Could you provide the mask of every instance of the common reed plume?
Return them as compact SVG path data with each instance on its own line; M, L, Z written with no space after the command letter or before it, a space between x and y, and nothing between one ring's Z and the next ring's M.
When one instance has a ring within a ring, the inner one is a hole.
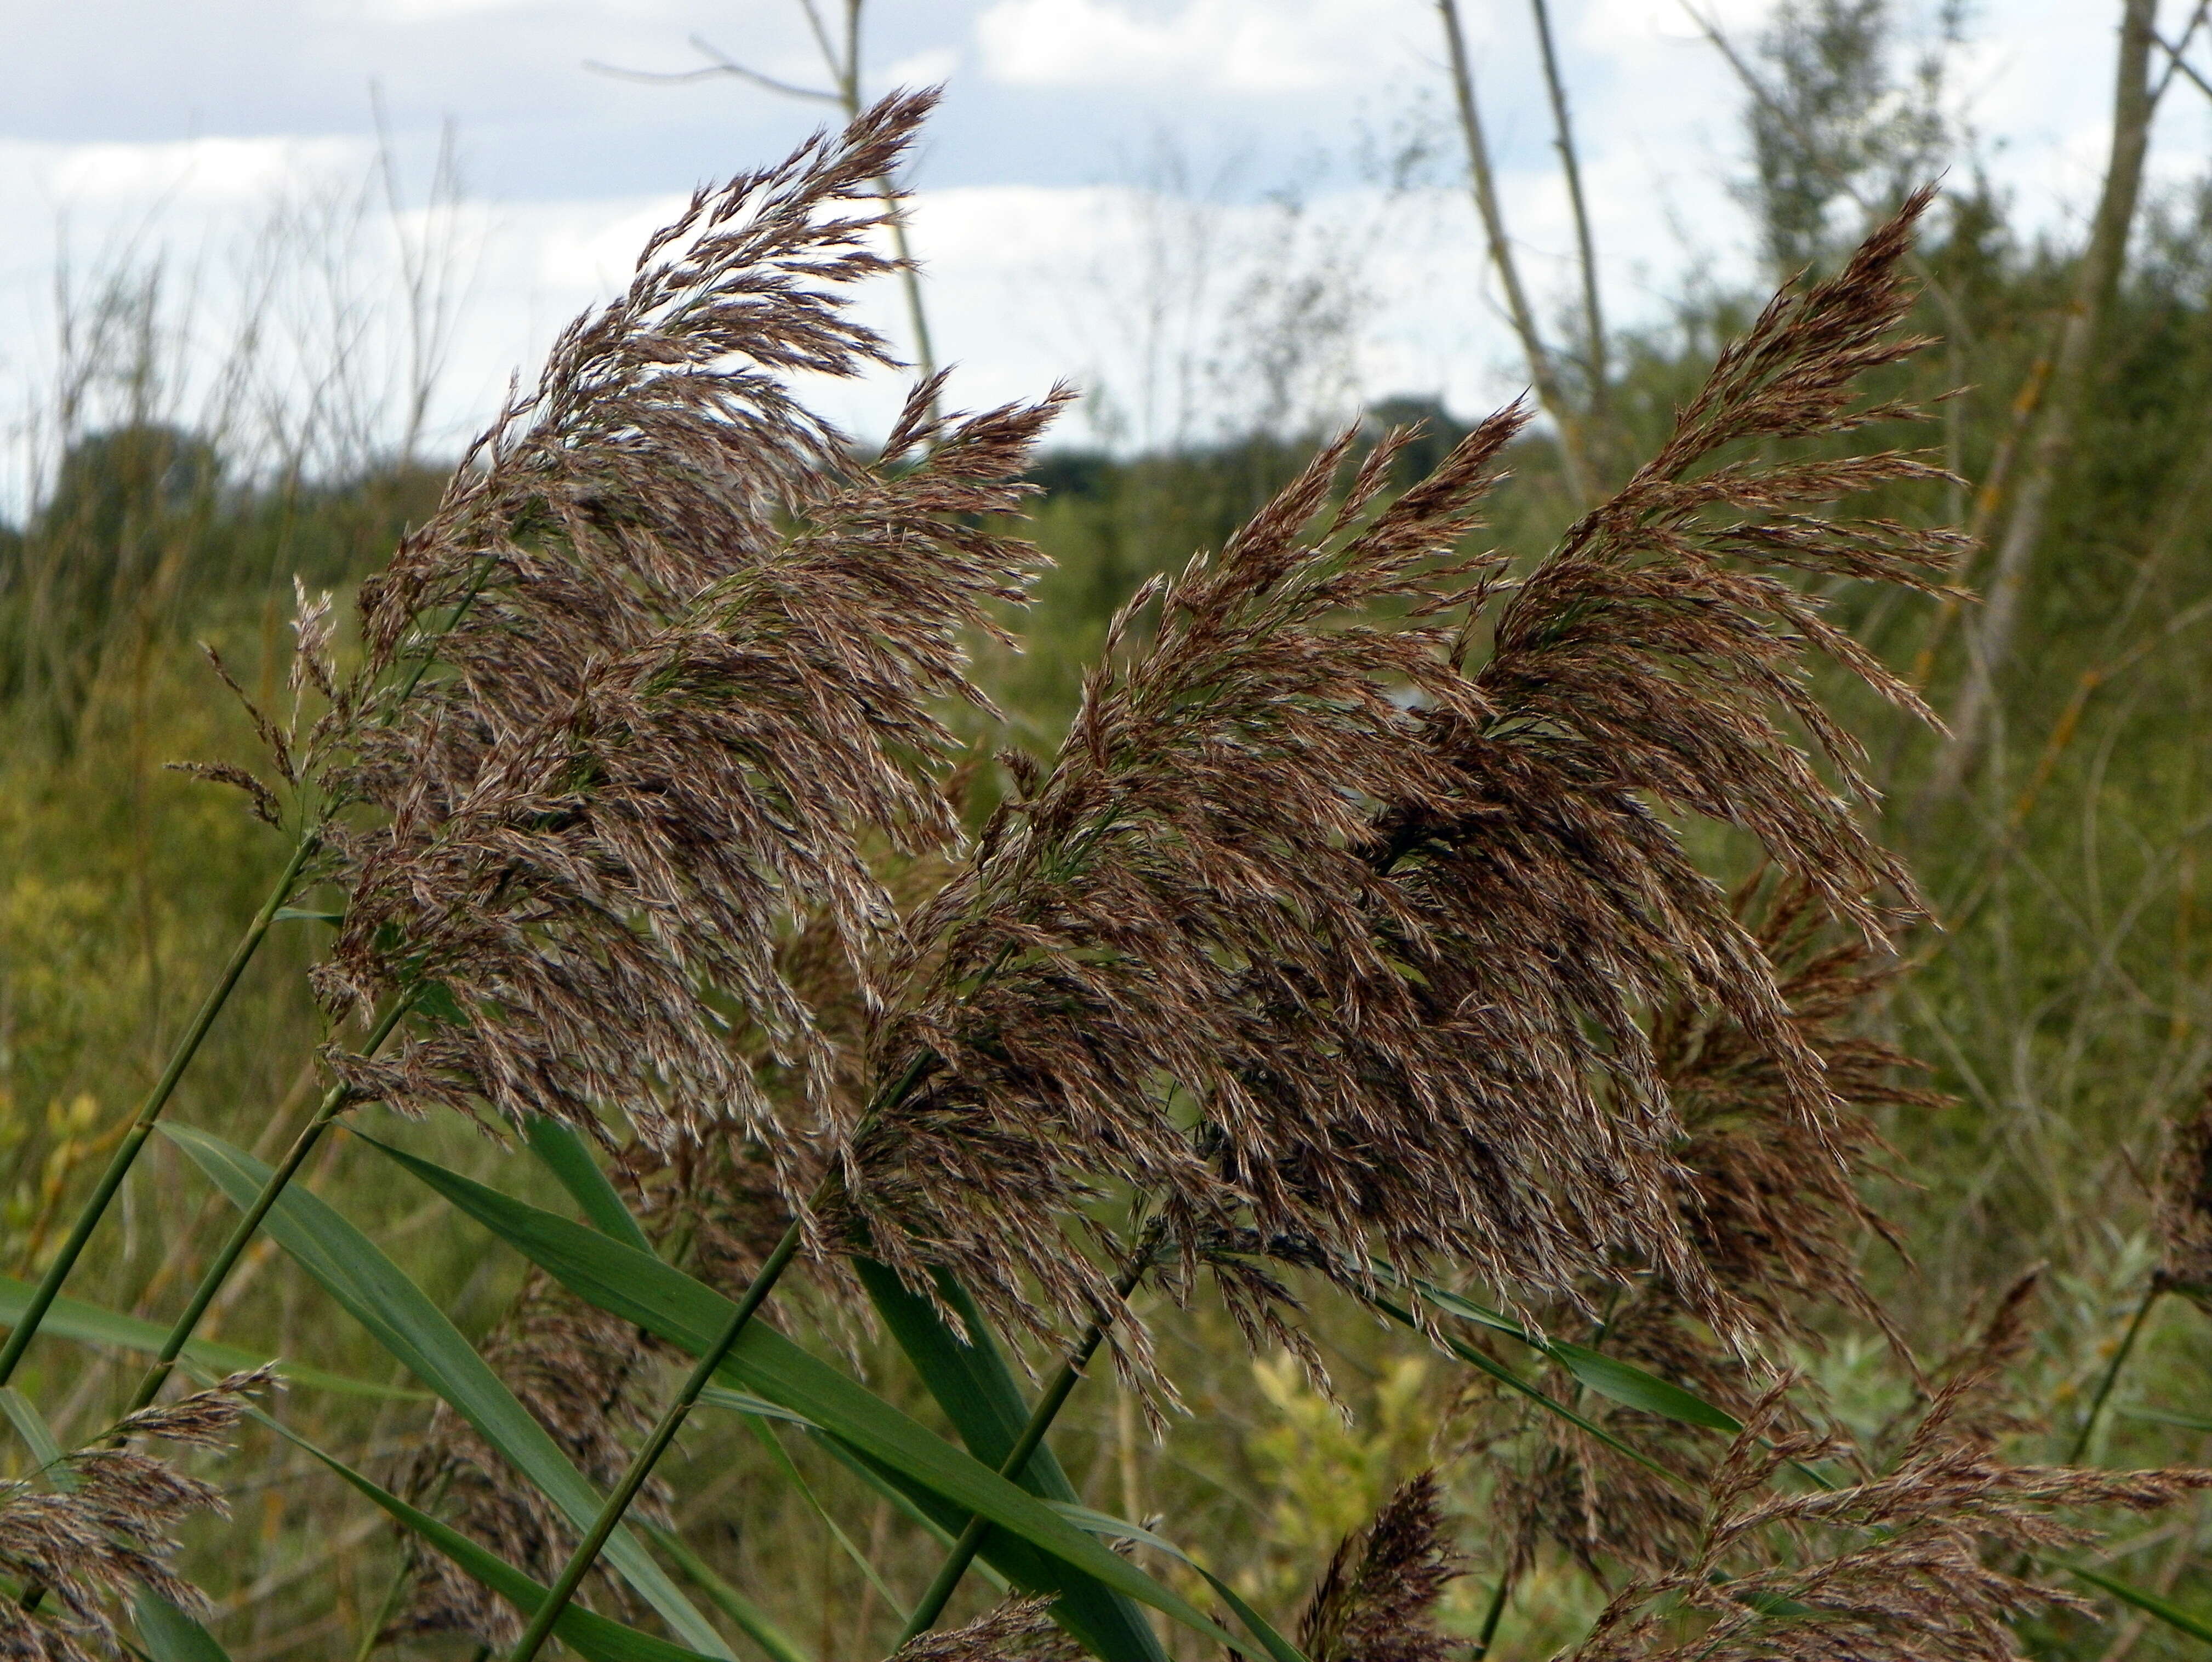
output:
M1398 1489L1365 1528L1345 1538L1318 1582L1300 1619L1297 1644L1310 1662L1446 1662L1462 1648L1437 1629L1437 1606L1445 1586L1461 1573L1449 1541L1434 1472L1425 1472Z
M534 1271L482 1349L483 1358L595 1489L605 1489L621 1476L653 1416L642 1400L659 1377L653 1354L634 1326L576 1301ZM550 1580L574 1546L577 1532L550 1500L513 1468L470 1426L441 1401L404 1477L403 1492L542 1583ZM380 1637L453 1631L502 1651L520 1636L522 1624L511 1606L438 1552L409 1536L400 1592ZM633 1620L636 1604L619 1581L602 1573L595 1590ZM666 1523L667 1491L655 1484L641 1498L637 1509L653 1522Z
M1874 937L1911 904L1909 879L1852 818L1857 750L1812 694L1806 658L1822 652L1887 698L1917 711L1919 701L1779 572L1929 586L1954 555L1954 536L1812 511L1876 484L1942 476L1919 455L1887 452L1835 461L1731 460L1732 446L1838 434L1911 412L1854 403L1858 377L1917 349L1898 330L1911 296L1899 270L1923 193L1826 283L1784 293L1718 364L1659 455L1516 585L1499 555L1454 558L1522 412L1484 422L1423 483L1381 500L1397 438L1378 446L1336 495L1352 441L1340 439L1224 548L1147 588L1122 615L1053 762L1007 758L1014 787L967 865L918 919L871 1069L884 1106L845 1162L848 1200L879 1251L909 1275L949 1265L1001 1316L1038 1331L1119 1317L1110 1266L1141 1234L1102 1243L1093 1197L1133 1195L1176 1279L1212 1258L1273 1254L1364 1290L1370 1252L1480 1278L1525 1308L1586 1294L1635 1265L1664 1277L1692 1313L1741 1342L1758 1322L1757 1288L1732 1289L1699 1239L1682 1121L1644 1019L1683 997L1721 1012L1762 1060L1820 1192L1848 1210L1850 1148L1819 1052L1793 1019L1780 974L1680 842L1662 810L1740 828L1830 914ZM1230 1289L1251 1332L1282 1331L1273 1294L1251 1280ZM1832 785L1791 736L1796 731L1827 758ZM1115 1329L1140 1372L1142 1334ZM1127 645L1156 606L1152 639Z
M2212 1484L2212 1472L2187 1470L2119 1471L2012 1465L1998 1455L1986 1410L2002 1393L1988 1370L1966 1368L1940 1391L1891 1458L1876 1466L1839 1435L1791 1427L1782 1406L1789 1380L1765 1395L1712 1478L1707 1520L1696 1549L1665 1573L1631 1584L1618 1594L1571 1662L1796 1662L1844 1656L1872 1662L2009 1662L2026 1654L2016 1624L2041 1612L2092 1610L2080 1597L2038 1576L2039 1562L2094 1539L2094 1532L2057 1515L2108 1507L2139 1513L2165 1508ZM1856 1477L1832 1489L1790 1491L1783 1475L1792 1462L1857 1465Z
M1048 1599L1018 1598L1010 1600L959 1629L929 1632L915 1636L895 1653L890 1662L1076 1662L1088 1653L1051 1623Z
M140 1588L187 1612L206 1614L211 1606L199 1590L177 1574L172 1564L175 1531L194 1513L228 1511L219 1490L154 1457L122 1445L137 1439L158 1440L195 1450L222 1449L252 1396L271 1383L273 1369L265 1368L232 1375L210 1388L125 1417L93 1445L64 1453L29 1477L0 1487L0 1566L26 1585L44 1587L53 1603L36 1615L13 1598L0 1599L0 1656L31 1662L86 1662L133 1654L117 1627L124 1609Z
M938 710L947 699L990 707L964 675L963 633L992 629L990 603L1020 599L1030 553L977 525L1016 503L1028 447L1059 400L941 423L927 416L936 384L919 388L874 464L800 407L781 378L795 371L844 375L889 360L882 340L843 314L848 285L890 269L872 242L884 211L870 182L892 167L934 96L899 94L774 168L706 193L648 245L629 292L563 334L534 393L514 401L459 471L441 509L362 593L366 664L325 729L325 793L382 810L382 823L345 841L346 923L317 986L334 1010L442 988L388 1060L335 1058L350 1088L407 1109L444 1104L511 1121L547 1114L605 1137L599 1113L616 1106L657 1146L705 1125L734 1121L776 1153L788 1189L811 1121L779 1119L731 1034L754 1031L818 1115L834 1065L809 1008L776 966L777 946L793 916L824 919L870 994L892 910L867 858L873 843L910 851L943 845L957 828L932 778L954 742Z
M2155 1219L2163 1252L2156 1274L2158 1286L2187 1292L2200 1298L2212 1296L2212 1089L2209 1089L2196 1113L2170 1127L2168 1148L2160 1170Z
M1886 1152L1872 1116L1883 1109L1939 1107L1943 1098L1910 1084L1913 1064L1863 1031L1869 1007L1896 972L1861 936L1837 929L1801 883L1757 880L1740 890L1736 906L1777 974L1796 1034L1820 1060L1835 1107L1825 1124L1809 1125L1795 1113L1789 1084L1773 1058L1723 1012L1682 998L1658 1013L1651 1026L1656 1065L1683 1125L1677 1158L1690 1177L1680 1198L1685 1226L1723 1293L1757 1314L1762 1331L1812 1347L1820 1343L1813 1319L1823 1311L1844 1311L1886 1334L1899 1361L1917 1378L1917 1366L1858 1271L1863 1241L1895 1237L1850 1180ZM1517 1579L1547 1539L1602 1577L1612 1561L1651 1569L1686 1552L1704 1522L1699 1491L1718 1458L1707 1433L1615 1403L1584 1396L1578 1410L1674 1475L1663 1475L1513 1396L1478 1385L1468 1441L1498 1456L1501 1479L1497 1514L1507 1577ZM1588 1341L1741 1417L1750 1412L1759 1389L1741 1356L1719 1340L1668 1277L1649 1274L1626 1287L1589 1287L1581 1302L1602 1309L1595 1325L1564 1300L1539 1313L1553 1331L1570 1335L1586 1325ZM1553 1363L1544 1381L1554 1396L1576 1392L1573 1375Z

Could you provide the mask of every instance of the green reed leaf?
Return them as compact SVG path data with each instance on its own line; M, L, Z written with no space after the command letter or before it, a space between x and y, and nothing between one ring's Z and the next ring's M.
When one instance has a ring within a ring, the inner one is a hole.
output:
M192 1617L142 1587L135 1595L132 1616L138 1636L153 1662L232 1662L227 1650Z
M642 1252L652 1253L653 1246L617 1190L594 1158L582 1137L569 1126L547 1117L532 1119L525 1129L527 1144L576 1202L588 1222L603 1233Z
M1166 1553L1196 1572L1214 1589L1267 1650L1273 1662L1308 1662L1302 1652L1257 1613L1234 1589L1173 1543L1140 1526L1077 1504L1053 1501L1054 1509L1076 1525L1093 1533L1134 1541Z
M2090 1568L2070 1565L2066 1567L2073 1575L2098 1587L2130 1605L2198 1640L2212 1641L2212 1618L2192 1612L2159 1595Z
M2212 1432L2212 1418L2145 1407L2133 1407L2119 1410L2124 1416L2201 1432Z
M787 1479L828 1530L835 1542L897 1618L902 1629L908 1620L908 1609L872 1562L828 1510L775 1434L760 1416L749 1416L746 1422L758 1441L768 1450Z
M596 1490L437 1307L386 1254L331 1206L298 1186L286 1188L267 1216L269 1234L392 1355L447 1402L567 1515L578 1530L588 1529L603 1503ZM607 1544L606 1557L686 1642L709 1655L734 1660L725 1642L630 1532L619 1529ZM161 1127L241 1209L253 1203L270 1174L261 1162L203 1131L165 1125Z
M1444 1334L1442 1340L1451 1353L1620 1453L1679 1486L1685 1482L1681 1477L1547 1393L1481 1350ZM1420 1324L1408 1309L1378 1294L1369 1295L1369 1303L1409 1328L1421 1331Z
M1041 1501L768 1326L748 1325L719 1371L732 1383L808 1416L821 1427L969 1514L979 1514L1042 1551L1217 1641L1249 1654L1249 1647L1180 1596L1065 1521ZM490 1189L427 1160L362 1137L585 1300L697 1356L725 1330L735 1302L661 1261L583 1226Z
M460 1532L407 1503L336 1458L265 1415L250 1409L252 1416L317 1459L404 1526L448 1556L465 1571L526 1614L534 1614L547 1596L547 1588ZM638 1631L572 1604L557 1617L553 1632L589 1662L707 1662L697 1652Z
M40 1410L21 1390L12 1386L0 1387L0 1407L24 1441L40 1468L57 1469L64 1453Z
M88 1344L152 1355L157 1353L168 1336L167 1327L69 1297L56 1298L41 1324L40 1331ZM425 1400L425 1392L353 1379L284 1360L276 1365L287 1383L362 1396L404 1400ZM270 1358L241 1348L196 1338L186 1344L183 1358L220 1375L263 1366ZM33 1290L28 1283L0 1275L0 1327L12 1326L27 1311Z
M1417 1292L1421 1299L1448 1313L1511 1337L1557 1361L1585 1387L1625 1406L1680 1422L1733 1435L1742 1429L1741 1421L1708 1401L1645 1370L1580 1344L1547 1339L1532 1332L1513 1319L1420 1277L1405 1276L1390 1265L1376 1261L1375 1268L1387 1281Z
M717 1573L685 1543L672 1532L648 1522L644 1527L658 1548L696 1584L716 1608L733 1621L776 1662L814 1662L811 1653L783 1630L764 1610Z
M956 1279L940 1272L938 1289L968 1331L964 1341L929 1300L910 1291L886 1265L861 1258L853 1266L887 1328L975 1457L994 1470L1002 1466L1020 1437L1029 1417L1028 1404L980 1308ZM1005 1543L1016 1557L1036 1560L1018 1577L1024 1584L1056 1589L1053 1617L1106 1662L1165 1662L1165 1649L1133 1602L1086 1576L1072 1574L1014 1543ZM1040 1447L1018 1479L1022 1487L1049 1501L1074 1502L1080 1499L1048 1444Z

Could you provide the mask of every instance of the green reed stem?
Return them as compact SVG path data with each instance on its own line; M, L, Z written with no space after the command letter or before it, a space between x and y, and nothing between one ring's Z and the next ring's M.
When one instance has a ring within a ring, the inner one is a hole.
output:
M149 1405L174 1368L176 1361L258 1228L331 1123L351 1099L342 1086L333 1085L325 1094L315 1113L201 1278L185 1310L173 1325L122 1418ZM397 998L373 1030L363 1053L374 1054L412 1004L411 997ZM46 1592L46 1585L33 1580L17 1602L22 1610L36 1610Z
M1501 1619L1510 1589L1512 1578L1510 1573L1503 1573L1487 1606L1482 1624L1470 1653L1472 1662L1481 1662L1488 1654Z
M2105 1373L2065 1463L2069 1465L2078 1465L2085 1454L2121 1372L2129 1359L2154 1305L2166 1289L2163 1280L2154 1275L2134 1313L2121 1343Z
M173 1369L179 1355L264 1220L337 1116L353 1101L343 1084L333 1084L325 1093L316 1111L236 1225L196 1288L188 1305L174 1323L125 1414L134 1413L151 1403ZM374 1055L412 1005L412 997L403 995L393 1001L372 1030L364 1047L364 1055Z
M212 1026L268 932L277 912L289 897L318 842L310 832L301 835L287 864L201 1004L75 1220L68 1237L42 1277L23 1314L0 1352L0 1386L8 1384L51 1307Z
M720 1334L702 1354L681 1390L670 1403L570 1558L511 1654L511 1662L530 1662L538 1653L634 1499L671 1443L700 1395L795 1257L803 1237L803 1220L794 1219L736 1306Z
M411 1563L403 1556L403 1560L375 1615L366 1630L353 1662L368 1662L379 1647L383 1630L396 1611L410 1580Z
M1040 1447L1111 1324L1109 1315L1095 1319L1075 1349L1068 1355L1036 1403L1019 1437L998 1469L1000 1476L1016 1483ZM917 1605L898 1644L902 1647L934 1625L973 1562L991 1525L982 1514L972 1514ZM1118 1298L1127 1300L1150 1268L1158 1246L1148 1239L1115 1285Z

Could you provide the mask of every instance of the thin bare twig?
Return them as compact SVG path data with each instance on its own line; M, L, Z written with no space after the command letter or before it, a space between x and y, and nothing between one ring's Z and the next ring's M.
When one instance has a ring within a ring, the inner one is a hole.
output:
M848 121L857 118L861 108L860 76L862 0L846 0L842 48L831 34L814 0L799 2L835 88L830 90L784 81L738 62L700 34L689 36L689 45L708 62L699 69L679 71L640 71L588 60L585 67L596 72L641 82L685 82L716 76L735 77L776 94L839 107ZM886 222L896 258L915 349L915 367L926 382L936 375L937 360L908 230L906 209L898 188L887 175L874 181L886 209ZM928 410L933 419L939 413L933 397Z
M1556 129L1556 142L1575 221L1583 290L1587 372L1589 379L1588 412L1593 429L1601 426L1607 395L1607 341L1601 306L1594 240L1566 97L1555 51L1547 0L1531 0Z
M1522 347L1536 396L1559 428L1562 469L1567 489L1577 513L1591 501L1591 482L1579 416L1570 403L1551 355L1543 341L1510 246L1496 189L1493 171L1475 97L1468 52L1455 0L1437 0L1449 52L1455 94L1468 151L1473 196L1485 229L1489 252L1505 292L1510 318Z
M2110 157L2091 234L2082 252L2075 294L2063 322L2039 428L2027 453L2028 466L1993 561L1984 610L1972 634L1967 676L1948 719L1948 737L1918 808L1920 813L1959 791L1978 752L1998 674L2008 658L2033 554L2038 546L2087 398L2094 344L2123 271L2127 239L2139 199L2148 131L2156 100L2148 74L2156 0L2124 0L2116 73Z

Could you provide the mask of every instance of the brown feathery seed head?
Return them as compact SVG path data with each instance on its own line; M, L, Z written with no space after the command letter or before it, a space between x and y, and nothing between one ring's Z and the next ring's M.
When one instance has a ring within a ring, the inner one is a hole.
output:
M2201 1297L2212 1296L2212 1088L2209 1088L2196 1113L2168 1126L2168 1147L2159 1174L2155 1217L2162 1250L2158 1274L2165 1284Z
M1187 1266L1210 1235L1241 1226L1322 1240L1340 1257L1363 1231L1362 1209L1401 1135L1369 1077L1370 1058L1393 1042L1419 1043L1411 1008L1371 917L1399 910L1370 858L1372 803L1436 798L1449 779L1418 743L1418 720L1397 695L1408 685L1435 706L1463 706L1467 686L1445 661L1447 625L1340 625L1389 604L1431 601L1496 458L1523 420L1515 410L1484 424L1445 465L1456 484L1373 510L1386 470L1364 468L1334 513L1323 513L1352 436L1342 437L1217 555L1201 556L1124 610L1115 635L1157 597L1159 622L1146 646L1094 670L1075 723L1034 791L1001 804L969 863L915 920L902 974L912 989L877 1039L872 1070L882 1099L846 1163L848 1199L885 1257L924 1286L923 1265L946 1265L1000 1313L1038 1327L1025 1288L1034 1274L1048 1307L1073 1325L1120 1304L1103 1272L1060 1232L1096 1186L1124 1185L1156 1202ZM1192 1107L1236 1130L1223 1146L1252 1157L1273 1145L1264 1172L1231 1171L1189 1130ZM1358 1178L1328 1154L1332 1121L1361 1118L1371 1155ZM1342 1017L1372 1029L1365 1044L1334 1030Z
M0 1657L35 1659L35 1662L85 1662L132 1654L116 1624L121 1612L141 1588L187 1612L204 1614L211 1608L204 1594L174 1573L175 1528L195 1513L227 1511L220 1491L149 1455L120 1447L89 1447L65 1453L29 1478L0 1485L0 1567L23 1584L46 1587L52 1603L34 1616L12 1598L0 1601ZM213 1387L135 1413L109 1429L102 1442L150 1436L201 1449L222 1447L253 1393L274 1384L273 1367L233 1374Z
M1012 1598L960 1629L929 1631L915 1636L893 1654L889 1662L1077 1662L1087 1653L1082 1646L1054 1624L1049 1614L1049 1598Z
M2093 1533L2058 1514L2109 1507L2146 1513L2173 1505L2212 1485L2212 1471L2117 1471L2013 1465L1997 1458L1981 1427L1961 1419L1959 1409L1981 1386L1969 1381L1941 1393L1885 1470L1871 1470L1860 1452L1835 1436L1787 1428L1787 1380L1761 1399L1706 1486L1710 1504L1701 1540L1667 1570L1623 1588L1571 1662L1794 1662L1843 1656L1877 1662L2013 1662L2021 1656L2019 1619L2052 1609L2090 1609L2078 1596L2029 1577L2032 1560L2080 1545ZM1785 1493L1774 1482L1792 1462L1839 1462L1864 1474L1834 1489Z
M1170 1283L1186 1284L1209 1241L1249 1228L1357 1289L1376 1251L1409 1268L1449 1262L1527 1312L1642 1267L1666 1279L1691 1313L1742 1344L1762 1313L1705 1255L1686 1133L1647 1021L1680 999L1720 1012L1769 1071L1764 1091L1791 1131L1788 1179L1849 1223L1856 1131L1761 943L1686 850L1665 815L1698 816L1745 831L1830 914L1873 937L1912 901L1909 879L1852 817L1856 749L1810 693L1805 659L1817 650L1910 708L1918 701L1781 573L1933 586L1956 537L1808 510L1885 482L1939 476L1918 457L1886 453L1826 463L1726 461L1729 446L1844 431L1906 411L1851 408L1855 377L1915 349L1898 331L1911 296L1899 266L1924 194L1874 235L1835 279L1781 296L1721 361L1659 455L1510 590L1496 555L1445 566L1523 412L1486 422L1430 478L1383 506L1374 464L1324 513L1350 444L1340 440L1225 545L1141 591L1111 633L1121 643L1137 607L1158 606L1152 640L1098 666L1052 766L1000 806L970 864L915 923L902 997L873 1047L878 1109L843 1162L848 1207L914 1286L948 1265L1000 1315L1037 1331L1122 1311L1084 1209L1101 1192L1133 1193L1164 1229ZM1474 631L1445 606L1498 603L1486 662L1464 663ZM1831 1253L1793 1265L1770 1250L1769 1269L1842 1287ZM1140 1354L1143 1333L1122 1320L1114 1339ZM1827 755L1839 792L1792 734Z
M704 1125L738 1125L773 1151L789 1206L803 1203L805 1141L834 1119L834 1050L777 955L795 919L823 919L867 999L896 920L869 851L945 847L959 829L935 782L957 746L937 708L947 699L989 707L966 674L965 633L995 628L991 607L1023 601L1036 553L988 527L1030 491L1018 479L1036 437L1068 394L969 417L933 418L942 378L915 390L881 458L869 463L793 399L784 377L799 371L847 375L889 360L883 341L843 313L852 284L892 269L874 243L889 209L874 194L933 100L900 94L773 168L706 193L647 246L629 293L562 337L533 394L516 399L456 475L444 504L362 594L367 659L343 720L318 730L319 790L380 811L373 829L333 828L333 874L349 890L344 925L317 988L340 1011L422 995L390 1058L330 1057L353 1091L411 1111L446 1104L509 1123L543 1113L601 1136L599 1110L617 1107L662 1148ZM803 1081L797 1107L779 1111L756 1079L750 1052Z
M1313 1662L1443 1662L1461 1648L1436 1629L1437 1607L1445 1586L1462 1572L1449 1540L1434 1472L1425 1472L1400 1487L1366 1527L1345 1538L1317 1584L1299 1621L1299 1649Z
M586 1479L602 1491L618 1483L655 1416L650 1403L659 1374L638 1328L576 1299L534 1271L482 1348L486 1361ZM577 1543L577 1532L556 1505L441 1401L398 1487L414 1503L438 1508L451 1524L544 1584L556 1578ZM520 1639L523 1625L514 1607L410 1533L403 1533L408 1583L383 1632L387 1635L454 1632L502 1652ZM598 1596L634 1617L638 1614L628 1588L602 1567L590 1581ZM667 1522L668 1490L654 1478L638 1498L637 1513L657 1524Z

